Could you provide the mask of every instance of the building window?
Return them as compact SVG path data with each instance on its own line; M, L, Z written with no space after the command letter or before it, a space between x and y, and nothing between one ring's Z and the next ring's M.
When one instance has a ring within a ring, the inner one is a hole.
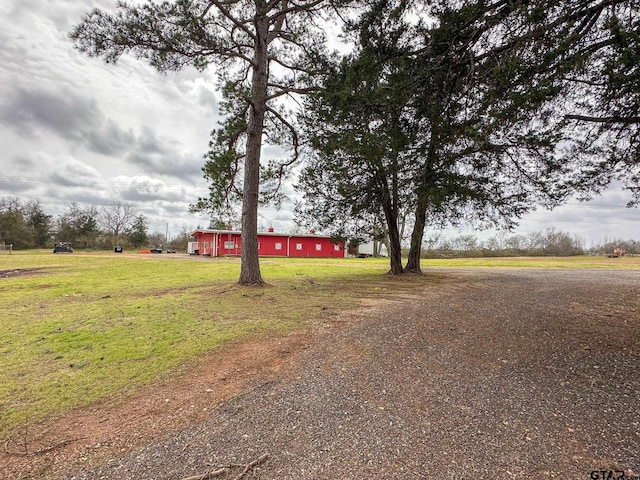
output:
M282 250L282 243L280 242L276 242L275 245L275 250Z
M224 249L231 250L229 249L234 249L234 245L235 246L233 241L225 241L224 244Z
M340 244L334 244L334 250L336 251L340 251Z
M321 251L322 249L322 244L318 244L320 243L316 244L316 248L315 246L316 251Z
M301 243L296 243L296 250L302 250L303 248L303 244Z
M257 242L258 247L258 251L260 248L260 242Z

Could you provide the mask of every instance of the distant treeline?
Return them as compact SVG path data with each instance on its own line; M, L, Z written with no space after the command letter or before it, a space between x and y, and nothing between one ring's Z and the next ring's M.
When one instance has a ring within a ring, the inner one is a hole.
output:
M14 249L48 248L59 242L70 242L74 248L104 250L119 245L125 248L136 248L159 245L179 251L187 251L187 244L190 239L190 233L184 230L169 240L164 233L149 233L147 219L128 204L116 203L99 207L95 206L82 207L74 203L70 204L62 215L55 217L46 213L37 202L23 202L13 197L1 197L0 202L0 244L12 244ZM584 238L551 228L542 231L512 235L502 232L482 242L472 233L449 238L437 233L427 237L423 243L422 258L522 256L565 256L589 254L612 254L617 247L630 255L640 254L640 240L605 239L599 244L586 248ZM222 223L214 228L225 228Z
M590 254L612 254L616 248L622 249L625 254L635 255L640 253L640 241L631 239L605 239L599 244L586 247L584 239L579 236L551 228L541 231L533 232L525 235L521 234L510 235L506 233L500 233L482 242L473 234L460 235L453 238L448 238L439 234L431 235L423 244L422 258L524 256L568 256Z
M136 248L160 245L164 247L186 252L190 236L188 232L183 232L171 239L167 239L165 233L148 233L148 222L145 216L138 213L132 205L116 202L109 205L97 206L81 206L72 202L62 215L56 217L46 213L38 202L24 202L14 197L1 197L0 202L0 244L12 245L14 249L49 248L59 242L70 242L74 248L99 250L110 249L117 245L126 248Z

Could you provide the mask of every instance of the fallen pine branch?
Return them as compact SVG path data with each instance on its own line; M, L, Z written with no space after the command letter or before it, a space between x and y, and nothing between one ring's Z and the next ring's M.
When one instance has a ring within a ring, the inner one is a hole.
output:
M54 450L58 448L63 447L69 444L86 438L87 437L77 437L79 438L65 440L58 443L54 445L34 451L30 451L26 450L23 452L15 451L11 451L8 446L9 442L7 441L4 446L4 450L5 454L12 456L32 456L44 454Z
M215 477L224 474L227 470L226 466L221 468L221 469L203 474L187 477L181 480L209 480Z
M229 470L234 467L244 467L243 471L234 479L236 480L240 480L255 467L266 461L269 455L270 454L266 453L261 456L247 464L235 464L223 467L217 470L209 472L202 474L191 476L183 478L182 480L210 480L225 473Z
M268 457L268 453L266 453L261 456L255 460L246 465L245 469L237 476L235 480L239 480L243 477L252 469L256 466L264 462Z

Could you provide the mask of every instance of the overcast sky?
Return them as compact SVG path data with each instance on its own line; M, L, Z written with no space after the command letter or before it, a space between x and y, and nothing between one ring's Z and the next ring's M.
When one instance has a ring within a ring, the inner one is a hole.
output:
M188 206L208 191L201 169L210 134L218 122L218 96L212 71L200 73L192 69L179 73L160 74L134 57L123 57L117 65L105 65L101 59L91 59L74 50L67 34L93 6L114 9L117 0L0 0L0 166L0 197L16 197L24 201L38 200L46 212L57 217L74 201L83 206L120 202L132 204L150 220L150 230L164 233L168 225L170 234L208 225L207 216L188 213ZM624 208L629 195L613 189L589 203L571 202L553 212L539 211L524 217L516 233L527 233L552 227L582 236L588 245L609 238L640 239L640 210ZM294 228L290 206L285 204L281 210L261 209L260 224L285 231ZM491 233L479 233L481 239Z

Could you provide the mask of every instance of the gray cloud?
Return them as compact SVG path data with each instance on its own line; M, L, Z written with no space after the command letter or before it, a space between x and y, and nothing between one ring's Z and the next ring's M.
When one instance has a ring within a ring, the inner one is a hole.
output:
M178 145L174 142L167 142L157 138L156 134L149 129L144 129L138 138L136 147L127 157L128 162L139 167L144 171L176 178L189 182L203 177L201 169L203 162L201 155L195 155L188 152L179 152Z
M76 162L67 162L52 170L48 180L50 182L60 186L71 187L79 187L96 189L96 185L100 184L102 178L96 170L83 163L75 161Z
M27 179L19 178L8 176L0 176L0 197L5 196L10 196L29 195L34 189L34 184Z
M125 131L117 126L112 120L106 120L99 129L89 131L86 136L87 146L89 150L104 155L119 155L123 154L134 146L136 142L135 134L131 131Z
M143 171L188 180L202 177L201 168L203 162L200 155L181 152L178 143L172 140L158 138L155 132L148 127L144 127L139 135L121 128L113 121L107 118L94 101L66 92L58 94L41 90L37 91L28 91L19 88L5 107L0 110L0 122L21 136L39 140L47 130L68 142L72 141L95 153L105 156L114 156L124 158L132 165L138 166Z
M92 0L88 2L73 0L55 0L48 2L50 6L46 10L47 21L51 22L57 29L63 32L68 31L74 24L78 23L82 15L87 12L94 6L109 9L114 9L116 4L115 0ZM41 0L8 0L4 13L8 21L22 23L37 15L43 8L43 4Z
M116 186L115 189L123 200L136 203L143 202L153 202L155 203L168 201L173 202L185 200L184 190L180 187L171 187L158 180L146 176L144 177L136 177L128 179L122 179L122 183Z
M127 159L130 164L140 166L145 172L172 177L188 182L192 182L203 177L201 169L203 161L196 156L188 154L183 154L173 151L167 151L155 154L137 151L130 154Z
M101 114L97 111L96 103L82 102L77 98L62 94L55 94L45 91L26 90L18 87L8 99L0 112L0 121L21 135L29 137L37 136L42 127L60 134L69 135L73 138L79 138L78 128L87 128L87 121L94 125L100 122L96 117Z
M140 152L147 154L159 154L163 155L168 153L168 149L162 146L162 142L157 137L154 131L147 127L144 127L139 137L138 142L138 148Z
M131 148L136 142L134 134L123 130L112 121L107 119L94 100L75 94L66 88L56 92L36 89L26 90L18 87L0 109L0 123L5 125L22 137L40 139L45 131L51 132L64 139L79 143L91 151L104 155L115 155L120 154Z

